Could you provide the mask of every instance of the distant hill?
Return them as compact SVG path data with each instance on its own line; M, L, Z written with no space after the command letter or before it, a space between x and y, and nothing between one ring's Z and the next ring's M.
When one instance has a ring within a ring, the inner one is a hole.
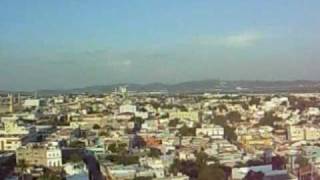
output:
M44 90L38 90L38 94L43 95L67 94L74 93L88 93L97 94L111 92L116 88L120 86L127 86L129 91L135 91L140 92L144 91L148 92L153 91L167 91L171 93L180 93L213 92L320 92L320 82L316 81L303 81L305 80L297 81L232 81L210 80L204 80L202 81L191 81L174 84L155 83L145 84L123 83L119 84L105 85L91 86L82 88L68 89ZM7 94L9 91L0 91L0 94ZM28 94L32 95L32 92L24 92L24 94Z
M86 92L95 94L99 93L112 92L116 88L120 86L127 86L129 91L139 91L137 92L146 91L166 91L174 93L181 92L285 92L289 91L296 92L316 92L320 91L320 82L316 81L251 81L231 81L209 80L205 80L201 81L191 81L174 84L155 83L145 84L135 84L131 83L125 84L101 85L97 86L92 86L81 88L65 90L40 90L38 94L54 94L77 93L82 93Z

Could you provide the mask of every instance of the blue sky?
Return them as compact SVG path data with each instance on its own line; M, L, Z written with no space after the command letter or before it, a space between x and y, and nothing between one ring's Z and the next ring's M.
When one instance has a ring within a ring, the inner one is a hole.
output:
M113 0L94 0L90 1L80 0L0 0L0 89L25 90L67 88L116 83L131 82L139 83L158 82L173 83L190 80L213 79L238 80L294 80L299 79L320 80L320 62L319 43L320 37L318 33L320 29L320 1L316 0L303 1L299 0L270 0L266 1L252 0L230 0L225 1L205 0Z

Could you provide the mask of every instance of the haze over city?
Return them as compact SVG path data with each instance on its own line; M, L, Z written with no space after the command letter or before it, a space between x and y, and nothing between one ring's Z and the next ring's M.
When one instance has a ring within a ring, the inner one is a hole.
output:
M115 1L66 1L62 0L50 1L31 0L23 1L1 0L0 5L0 89L11 90L24 90L70 88L117 83L146 83L155 82L174 83L192 80L217 79L230 80L319 80L320 64L319 56L320 2L316 0L302 1L298 0L282 1L275 0L265 1L256 1L252 0L244 1L174 1L170 0L158 1L137 0Z

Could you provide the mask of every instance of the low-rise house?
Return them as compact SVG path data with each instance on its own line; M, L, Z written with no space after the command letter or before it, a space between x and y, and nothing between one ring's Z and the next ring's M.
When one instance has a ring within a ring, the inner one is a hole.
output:
M4 127L0 129L0 151L14 151L22 145L32 139L33 133L30 133L32 129L28 129L23 126L19 126L17 123L16 119L8 118L2 118L2 127Z
M8 135L6 136L0 136L0 151L16 151L19 147L23 145L25 141L25 136L17 135Z
M196 131L196 136L208 136L212 138L213 139L223 139L224 135L224 128L220 126L212 124L202 124L201 128L197 128Z
M131 165L127 166L121 165L115 165L113 166L108 166L107 165L106 170L111 178L114 179L120 179L124 180L128 179L134 179L136 175L137 170L139 169L139 165Z
M179 160L186 160L184 161L191 160L195 160L196 158L195 153L194 155L194 150L189 148L185 148L177 150L177 156Z
M263 150L273 148L273 138L270 136L264 136L257 134L253 134L251 135L241 135L243 136L239 137L239 141L245 150L249 152L253 152L257 150Z
M319 172L320 170L320 147L316 146L306 146L302 147L302 153L303 157L307 158L311 164L317 168Z
M320 139L320 134L319 127L314 125L306 125L302 126L290 126L287 128L288 138L289 141L298 141L307 140L313 141L311 140L316 140Z
M178 111L176 112L170 112L169 115L170 119L187 119L198 122L200 118L199 113L198 111Z

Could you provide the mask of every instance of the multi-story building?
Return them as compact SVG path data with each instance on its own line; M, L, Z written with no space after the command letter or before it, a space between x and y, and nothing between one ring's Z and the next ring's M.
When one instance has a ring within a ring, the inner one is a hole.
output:
M297 126L289 126L287 130L288 136L288 140L291 141L297 141L304 140L304 128Z
M305 140L316 140L320 139L320 132L318 127L306 127L304 128L305 130Z
M311 126L289 126L287 130L288 136L288 140L291 141L312 140L316 140L320 139L320 133L317 127Z
M309 161L310 162L319 170L320 168L320 147L314 146L304 146L306 147L302 147L302 153L303 157L307 158Z
M2 121L3 128L1 129L0 130L0 135L27 135L29 134L29 130L26 130L28 129L22 126L19 126L17 122L15 117L5 117L1 119Z
M26 128L22 126L18 126L18 125L15 118L9 117L4 117L6 118L2 118L2 129L0 129L0 151L14 151L22 145L28 139L28 135L30 138L32 134L29 134L29 130Z
M17 136L13 135L7 136L0 135L0 151L15 151L23 144L24 138L22 136L16 135Z
M19 164L24 161L27 165L40 165L48 167L58 167L62 165L62 156L61 149L59 148L57 143L53 142L45 145L36 143L29 144L25 146L21 146L21 147L17 149L16 156L17 160L17 164Z
M170 112L169 115L170 119L188 119L194 121L199 121L199 112L197 111L179 111L177 112Z
M214 139L223 139L224 135L224 128L220 126L211 124L209 125L203 124L201 128L197 128L196 131L196 136L200 136L202 135L209 136Z
M244 135L239 138L239 141L241 145L242 145L244 149L250 152L252 152L256 150L262 150L270 148L274 147L273 146L273 140L271 136L261 136L257 134L252 134L254 135Z
M45 103L41 100L39 99L26 99L24 102L23 107L28 108L36 108L41 106Z
M121 105L119 108L119 112L122 113L129 113L127 112L132 113L136 113L137 109L136 111L136 106L134 105L127 104L125 105Z

